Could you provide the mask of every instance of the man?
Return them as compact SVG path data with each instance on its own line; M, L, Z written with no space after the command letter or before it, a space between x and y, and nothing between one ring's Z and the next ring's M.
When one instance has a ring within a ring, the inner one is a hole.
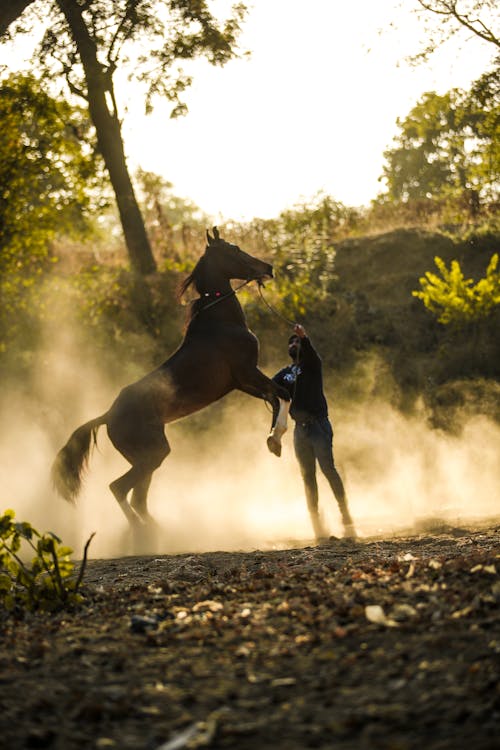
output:
M354 526L348 508L346 496L342 480L335 467L332 448L333 432L328 416L328 405L323 391L322 362L301 324L295 324L294 331L288 342L288 351L293 364L282 369L273 377L273 381L287 389L291 398L290 416L295 420L294 437L294 448L304 482L308 508L316 538L324 538L327 534L320 516L318 505L318 490L316 476L316 460L329 483L336 499L341 513L344 529L344 537L356 538Z

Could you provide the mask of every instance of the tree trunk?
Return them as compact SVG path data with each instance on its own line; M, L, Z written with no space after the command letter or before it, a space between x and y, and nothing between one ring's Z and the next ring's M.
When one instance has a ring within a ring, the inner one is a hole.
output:
M72 0L56 0L67 21L76 44L83 67L87 86L87 98L90 116L96 129L98 146L104 159L115 195L132 268L142 276L156 271L156 265L127 167L120 124L114 103L114 98L112 77L113 71L103 66L98 60L96 44L90 35L83 19L80 6Z
M0 37L3 36L11 24L21 16L24 11L34 0L2 0L0 7Z

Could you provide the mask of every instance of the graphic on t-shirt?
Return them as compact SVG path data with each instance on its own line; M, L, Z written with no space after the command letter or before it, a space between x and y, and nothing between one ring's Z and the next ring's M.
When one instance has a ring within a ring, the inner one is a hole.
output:
M297 365L291 365L290 370L283 375L283 380L290 384L295 383L297 378L301 373L301 368Z

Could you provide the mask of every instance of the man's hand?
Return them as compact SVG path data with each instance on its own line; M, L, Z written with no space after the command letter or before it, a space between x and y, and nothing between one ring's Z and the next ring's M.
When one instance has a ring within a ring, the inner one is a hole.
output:
M294 332L299 338L303 338L307 335L305 330L303 326L300 324L296 323L294 326Z

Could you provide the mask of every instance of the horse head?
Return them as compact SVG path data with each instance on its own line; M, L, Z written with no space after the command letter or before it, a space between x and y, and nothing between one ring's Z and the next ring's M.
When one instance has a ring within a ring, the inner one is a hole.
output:
M213 227L213 235L212 237L207 229L206 233L208 242L205 253L206 259L215 265L219 271L224 274L227 279L257 280L261 283L264 279L273 277L273 269L270 264L255 257L243 251L236 245L227 242L221 238L217 227Z

